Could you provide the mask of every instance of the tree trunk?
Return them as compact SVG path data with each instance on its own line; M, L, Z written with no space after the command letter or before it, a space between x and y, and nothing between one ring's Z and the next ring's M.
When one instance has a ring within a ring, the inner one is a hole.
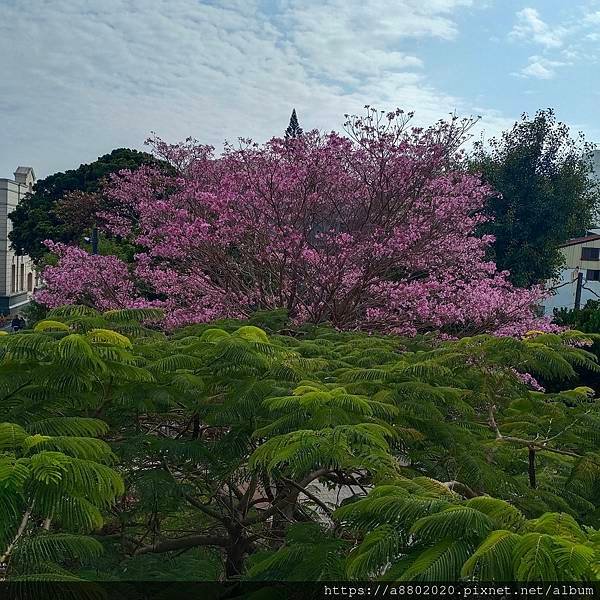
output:
M298 491L289 495L287 499L279 506L279 510L273 515L271 534L273 539L271 545L274 548L279 548L284 544L286 532L290 525L295 521L294 516L298 495ZM287 495L290 489L284 485L279 493Z
M536 455L536 449L530 446L528 450L528 461L529 459L528 471L530 487L534 490L536 487L536 467L535 463Z
M242 574L243 570L245 554L247 549L245 541L240 537L232 539L231 544L226 549L225 572L227 579L237 577Z
M198 414L195 414L193 418L193 424L192 439L198 439L200 435L200 418Z

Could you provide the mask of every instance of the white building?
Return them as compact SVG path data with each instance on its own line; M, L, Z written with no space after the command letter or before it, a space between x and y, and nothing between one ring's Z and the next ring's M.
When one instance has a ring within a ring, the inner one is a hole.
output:
M11 248L8 235L12 229L12 223L8 217L26 193L31 191L35 182L35 173L31 167L18 167L14 174L14 179L0 178L0 313L16 313L29 302L35 283L35 273L31 259L25 255L18 256Z
M565 308L573 309L578 304L583 308L588 300L600 300L600 230L591 230L586 236L570 240L560 247L561 252L564 258L564 267L558 279L547 283L547 287L552 290L552 295L544 303L544 313L552 315L554 309Z
M593 168L596 179L600 179L600 150L595 150L593 151L592 160Z
M591 229L585 236L569 240L559 248L564 258L564 266L559 277L555 280L547 282L546 287L552 291L552 295L543 304L545 314L552 315L554 309L584 307L588 300L600 300L600 229ZM600 180L600 150L595 150L592 156L593 172L592 177Z

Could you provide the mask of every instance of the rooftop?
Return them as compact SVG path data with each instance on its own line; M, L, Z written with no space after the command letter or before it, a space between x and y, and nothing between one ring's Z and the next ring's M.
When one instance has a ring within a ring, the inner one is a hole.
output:
M589 242L594 241L600 240L600 233L596 233L588 232L588 235L576 238L573 238L560 245L559 247L564 247L581 244Z

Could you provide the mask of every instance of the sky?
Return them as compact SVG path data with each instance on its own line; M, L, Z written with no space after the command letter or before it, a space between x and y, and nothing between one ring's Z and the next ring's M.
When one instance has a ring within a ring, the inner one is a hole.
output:
M454 111L461 116L482 115L477 135L494 136L511 125L523 112L533 113L539 108L554 107L558 117L591 141L600 142L600 0L47 0L0 0L0 177L11 177L17 165L32 166L39 178L89 162L117 147L142 148L152 131L171 143L190 137L222 149L223 141L247 136L261 142L284 131L294 106L303 129L342 130L345 113L362 114L366 103L385 111L398 107L415 112L415 124L428 124Z

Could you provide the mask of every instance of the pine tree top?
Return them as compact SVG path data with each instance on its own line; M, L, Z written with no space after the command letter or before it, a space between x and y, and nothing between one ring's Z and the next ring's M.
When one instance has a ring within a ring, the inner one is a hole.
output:
M299 124L295 108L292 111L289 124L285 132L285 139L293 139L297 138L303 134L303 131Z

